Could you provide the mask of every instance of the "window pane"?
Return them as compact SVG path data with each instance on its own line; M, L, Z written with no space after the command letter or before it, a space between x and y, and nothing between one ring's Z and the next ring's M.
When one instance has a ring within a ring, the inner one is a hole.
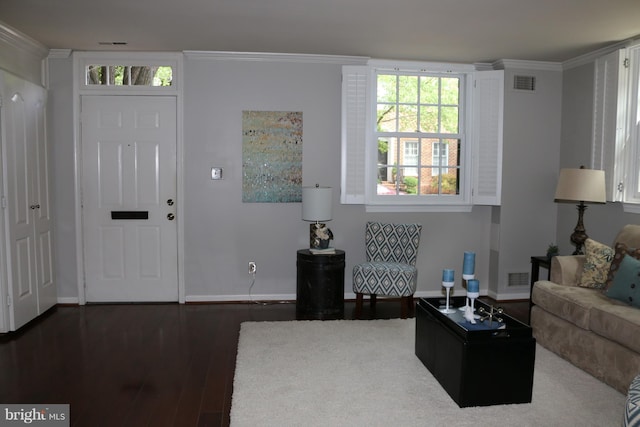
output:
M87 76L86 81L87 85L106 85L108 81L108 72L107 67L102 66L98 65L89 65L87 68Z
M418 194L418 181L417 173L414 175L411 173L417 169L414 168L399 168L398 179L398 194L414 195Z
M377 130L380 132L396 132L397 130L396 108L395 105L383 104L377 104Z
M378 160L377 171L377 195L405 196L410 195L437 196L451 194L460 194L460 155L460 140L446 137L460 132L460 77L452 77L382 74L377 76L377 124L376 122ZM430 137L421 138L416 135L419 131Z
M460 78L441 78L442 82L441 101L442 104L455 105L459 105L459 90Z
M441 133L459 133L458 116L458 107L442 107L441 110L442 117L441 120Z
M137 65L133 66L115 65L87 65L86 85L93 85L116 86L149 86L156 87L172 85L172 77L173 70L171 66L157 66Z
M437 175L437 171L432 168L425 168L422 172L422 178L421 194L430 195L435 195L439 194L439 176Z
M173 71L172 67L168 66L159 66L154 76L153 86L172 86L173 75Z
M449 169L448 173L441 175L441 194L455 195L459 194L460 190L459 185L459 169Z
M435 77L427 76L423 76L420 81L421 82L420 91L421 99L421 103L426 104L439 104L439 78Z
M419 166L419 145L418 141L413 140L403 141L402 157L401 164L406 166L413 165ZM418 168L405 168L405 177L411 176L412 177L417 177L418 173Z
M434 106L427 107L423 106L420 111L420 131L424 132L433 133L438 133L438 107Z
M398 191L396 177L397 167L378 167L378 174L377 195L397 195Z
M403 132L414 132L418 129L417 122L417 105L399 105L399 113L398 124L399 126L398 131Z
M378 164L381 165L387 165L388 163L388 158L389 146L389 142L387 139L383 138L379 138L378 141Z
M378 75L377 88L377 102L392 103L397 103L397 92L396 87L397 75Z
M418 100L418 76L399 76L399 102L402 103L417 104Z

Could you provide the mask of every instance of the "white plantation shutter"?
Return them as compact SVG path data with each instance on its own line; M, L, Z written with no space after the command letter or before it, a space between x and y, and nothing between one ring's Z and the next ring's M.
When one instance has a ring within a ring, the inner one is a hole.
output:
M597 59L595 63L594 102L594 120L591 159L591 168L605 171L607 201L623 201L623 191L617 187L623 180L622 167L616 168L616 159L621 157L621 151L624 145L625 114L618 114L619 111L626 111L626 80L627 76L623 62L625 58L626 49L621 49Z
M469 107L472 120L468 134L473 151L472 164L463 164L462 167L471 172L473 192L471 204L500 205L502 170L502 152L504 88L504 70L476 72L472 73L475 81L472 103ZM369 167L375 167L375 164L367 165L367 161L375 161L375 158L367 159L367 141L371 134L368 123L372 100L373 73L370 66L344 66L342 73L342 113L341 204L367 204L366 193Z
M368 105L368 97L370 69L366 66L344 66L342 78L342 149L341 204L365 204L366 175L366 133L367 128L366 120Z
M473 142L473 188L472 203L482 205L500 205L501 201L502 161L504 94L504 70L484 71L474 73L474 87L472 111L473 120L470 132Z

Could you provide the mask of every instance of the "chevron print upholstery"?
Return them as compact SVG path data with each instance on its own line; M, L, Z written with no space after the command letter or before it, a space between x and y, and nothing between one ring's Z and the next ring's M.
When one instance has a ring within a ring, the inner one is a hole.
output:
M418 224L388 224L376 222L368 222L366 226L365 240L366 246L366 262L355 266L353 270L353 291L357 294L363 294L406 297L414 294L416 289L418 272L415 266L418 252L422 226Z
M637 375L630 385L626 401L625 411L623 423L623 427L636 427L640 426L640 375Z

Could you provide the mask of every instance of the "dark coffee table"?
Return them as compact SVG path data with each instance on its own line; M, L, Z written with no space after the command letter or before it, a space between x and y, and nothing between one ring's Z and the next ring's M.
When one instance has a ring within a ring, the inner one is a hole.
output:
M454 314L444 314L438 309L445 304L444 298L420 298L416 308L416 330L415 353L456 403L461 407L482 406L531 402L532 394L536 342L529 326L507 315L502 314L504 329L473 330L462 326L460 322L464 322L462 311L457 310ZM457 308L465 305L465 297L453 297L451 305ZM491 307L476 300L475 305L476 309L483 307L488 311Z

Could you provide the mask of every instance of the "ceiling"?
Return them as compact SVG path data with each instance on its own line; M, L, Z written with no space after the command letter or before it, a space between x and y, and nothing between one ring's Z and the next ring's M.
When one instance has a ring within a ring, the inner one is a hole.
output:
M205 51L258 52L364 56L376 58L472 63L504 59L563 62L612 44L640 35L640 0L102 0L0 0L0 21L51 48L82 50L167 51ZM126 45L111 45L112 42L126 42Z

